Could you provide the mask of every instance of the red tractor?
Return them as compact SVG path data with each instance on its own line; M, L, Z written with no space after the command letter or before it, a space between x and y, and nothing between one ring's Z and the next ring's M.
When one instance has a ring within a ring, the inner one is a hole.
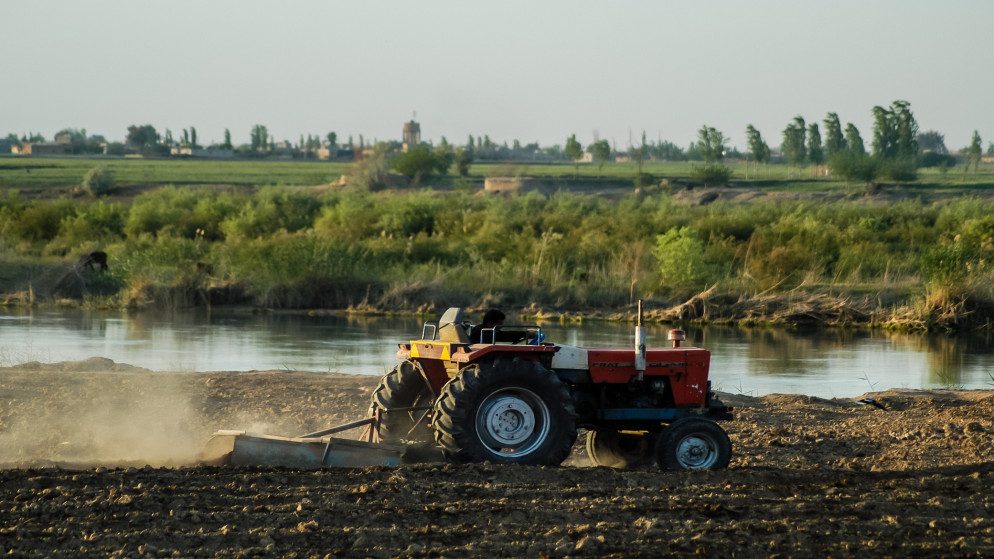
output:
M685 334L677 329L669 332L672 347L646 349L640 302L635 348L613 347L595 348L546 343L539 326L503 326L483 331L482 343L471 343L462 308L449 308L438 321L427 321L420 339L401 344L397 356L404 360L383 377L372 395L372 412L379 416L379 439L383 442L435 442L450 461L515 463L533 465L558 465L570 455L580 429L587 429L586 449L593 464L619 468L647 466L654 461L665 469L724 468L732 456L729 438L717 421L732 419L732 408L722 404L710 389L708 377L710 353L704 349L680 346ZM511 332L520 334L520 343L497 342Z

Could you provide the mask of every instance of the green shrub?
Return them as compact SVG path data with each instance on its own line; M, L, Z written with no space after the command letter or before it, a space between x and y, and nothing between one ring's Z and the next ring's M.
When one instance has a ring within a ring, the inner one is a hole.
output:
M114 184L114 179L112 174L105 166L98 166L91 169L84 175L81 186L82 190L94 196L102 196L108 194L111 190Z
M633 182L636 187L643 187L652 185L657 183L656 178L651 174L642 172L636 175ZM726 179L727 182L727 176Z
M941 167L947 168L955 166L956 162L956 158L951 155L938 153L929 151L923 154L920 163L920 167L926 168Z
M398 154L391 164L393 169L409 178L416 180L430 177L434 175L445 175L452 163L453 153L437 149L433 150L429 146L422 145L409 148L407 152Z
M5 230L19 239L32 242L39 241L51 241L58 235L61 224L64 219L75 214L76 210L75 205L72 201L63 198L56 201L38 201L26 206L17 218L5 224Z
M225 219L221 226L222 231L228 236L261 237L282 230L293 232L312 227L315 216L320 208L320 202L312 195L282 186L266 186L259 190L236 214Z
M664 285L679 288L703 289L706 285L717 282L722 272L722 265L711 258L704 244L694 230L687 227L672 229L657 237L653 253L658 261L660 277Z
M833 174L843 177L847 183L850 181L862 181L868 183L872 181L877 177L878 171L878 160L867 154L860 154L854 153L848 150L844 150L834 154L829 160L828 167Z
M886 178L895 182L909 182L917 179L917 170L915 161L911 159L892 159L882 161L879 165L878 175L883 178Z
M169 186L137 196L129 212L125 226L125 233L132 238L143 234L176 236L188 238L203 238L207 240L219 240L224 238L222 222L237 213L245 203L245 198L206 189L180 188Z
M719 163L710 163L702 166L694 165L691 170L690 177L694 181L703 183L707 186L718 186L726 184L729 180L733 172L729 167Z
M76 213L65 216L62 220L57 238L52 241L46 249L48 253L58 254L70 252L80 247L101 244L122 239L126 215L126 210L122 205L113 203L108 204L100 201L79 208Z

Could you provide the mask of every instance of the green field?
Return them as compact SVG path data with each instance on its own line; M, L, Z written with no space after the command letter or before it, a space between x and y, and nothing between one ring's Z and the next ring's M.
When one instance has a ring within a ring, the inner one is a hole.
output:
M259 161L251 160L217 161L158 159L92 158L27 158L5 157L0 159L0 189L34 189L48 187L68 187L79 184L86 172L96 166L104 166L110 170L118 184L168 185L208 184L251 185L309 185L324 184L338 180L348 167L347 163L304 161Z
M10 156L0 158L0 189L32 190L49 187L69 187L79 184L86 172L97 165L107 167L120 185L266 185L291 185L308 186L331 183L348 173L349 164L340 162L253 160L216 161L169 159L81 158L26 158ZM568 163L522 163L482 163L471 166L469 178L477 183L490 176L529 176L568 180L574 177L612 181L632 181L638 171L635 163L582 164L576 167ZM833 178L816 176L813 168L796 169L781 165L750 165L740 162L730 162L733 183L775 190L838 191L847 189L845 182ZM982 165L979 172L964 174L959 167L942 174L938 169L919 169L919 179L900 186L907 188L949 188L969 190L994 189L994 165ZM650 174L655 179L687 180L696 162L649 162L643 165L642 172ZM443 187L451 183L454 177L432 179L434 184ZM850 190L859 189L861 185L849 185Z

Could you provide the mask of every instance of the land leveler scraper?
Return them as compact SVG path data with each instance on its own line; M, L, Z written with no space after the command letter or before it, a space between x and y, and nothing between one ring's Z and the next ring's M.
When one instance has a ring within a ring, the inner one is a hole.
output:
M629 347L580 347L546 342L539 326L503 326L483 331L480 343L471 343L462 309L448 309L439 320L426 322L420 339L401 344L397 355L401 362L382 378L372 395L369 419L300 437L286 438L221 431L211 442L232 464L266 464L298 467L391 465L423 455L428 444L449 461L558 465L570 455L580 429L587 429L586 450L593 464L619 468L642 467L655 463L665 469L724 468L732 457L730 440L718 422L732 419L732 408L723 404L709 388L709 351L682 345L686 335L678 329L668 332L672 347L647 348L640 301L634 351ZM349 441L329 436L356 426L368 427L361 441Z

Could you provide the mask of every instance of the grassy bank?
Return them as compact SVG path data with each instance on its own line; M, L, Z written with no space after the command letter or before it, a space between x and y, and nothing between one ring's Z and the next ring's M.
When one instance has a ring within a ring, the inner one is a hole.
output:
M548 198L535 194L507 197L484 196L463 190L381 192L341 189L311 190L269 186L245 191L169 186L150 190L124 202L78 198L32 198L8 189L0 197L0 289L7 304L50 304L61 301L79 305L124 307L244 304L275 308L328 308L404 312L435 311L448 306L524 308L527 315L577 314L610 316L625 311L638 298L649 300L656 319L701 321L848 324L933 329L987 328L994 310L994 202L966 194L931 203L914 198L888 204L860 195L828 203L805 197L745 203L682 204L658 186L617 200L561 192ZM81 255L99 249L110 255L106 273L73 265Z

